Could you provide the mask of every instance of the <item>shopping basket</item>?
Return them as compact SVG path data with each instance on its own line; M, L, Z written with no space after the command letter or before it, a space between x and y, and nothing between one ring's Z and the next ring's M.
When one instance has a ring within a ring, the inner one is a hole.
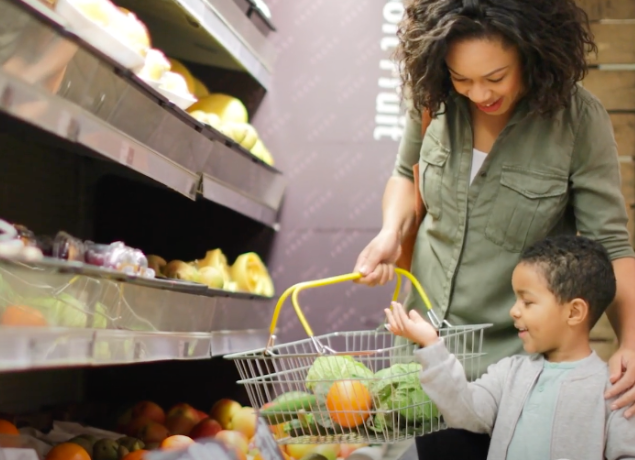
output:
M359 279L362 275L355 273L320 280L300 283L289 288L281 296L274 311L270 331L270 339L265 348L224 356L235 362L241 378L238 383L245 386L252 406L267 423L280 444L391 443L426 434L445 428L441 414L423 391L419 379L420 365L414 359L415 345L387 331L383 325L375 330L332 333L316 337L299 307L298 296L302 290ZM453 326L436 315L425 292L417 280L407 271L396 268L397 280L393 300L397 299L402 283L402 275L409 279L427 307L428 318L444 339L446 347L458 358L466 370L469 379L476 377L482 352L483 332L489 325ZM307 334L308 339L276 346L274 333L282 305L289 296L298 317Z

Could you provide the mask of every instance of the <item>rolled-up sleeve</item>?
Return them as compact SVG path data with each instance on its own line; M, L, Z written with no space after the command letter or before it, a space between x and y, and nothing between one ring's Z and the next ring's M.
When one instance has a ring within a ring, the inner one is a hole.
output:
M413 172L413 165L419 161L420 152L422 141L421 131L422 125L421 117L417 113L409 104L406 116L406 122L404 132L399 147L394 169L392 175L408 178L409 180L414 181Z
M617 148L608 114L598 101L592 100L585 105L577 129L572 160L571 184L572 188L572 196L577 228L581 235L596 240L604 246L613 260L626 257L634 257L635 253L630 245L627 227L628 218L624 198L621 191L620 170Z

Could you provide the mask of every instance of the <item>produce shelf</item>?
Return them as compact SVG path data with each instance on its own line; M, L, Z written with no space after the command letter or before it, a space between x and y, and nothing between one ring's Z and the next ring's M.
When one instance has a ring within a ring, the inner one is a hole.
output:
M0 50L0 111L69 141L83 146L103 157L134 170L192 199L200 196L230 208L259 222L275 228L278 211L287 184L280 171L264 163L214 129L197 121L131 72L69 32L63 19L34 0L0 0L3 19L12 27L0 28L0 40L8 45ZM149 3L158 11L175 6L173 0ZM152 9L147 1L138 4ZM221 8L237 6L228 2Z
M0 71L0 110L14 117L67 140L80 144L110 160L120 163L180 193L194 199L200 176L142 144L83 110L62 99Z
M265 90L269 89L271 84L273 63L275 55L273 46L236 4L229 0L119 0L117 4L135 11L151 30L170 30L171 34L156 34L155 44L170 55L196 63L216 66L232 70L247 71Z
M99 365L179 359L202 359L223 354L263 347L268 339L267 326L273 310L273 300L248 294L213 290L171 280L142 279L115 272L49 260L30 262L0 259L0 370L83 365Z

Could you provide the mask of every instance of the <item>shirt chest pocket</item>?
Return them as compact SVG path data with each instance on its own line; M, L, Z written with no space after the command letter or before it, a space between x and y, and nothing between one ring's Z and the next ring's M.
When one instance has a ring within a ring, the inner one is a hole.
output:
M498 192L494 200L485 230L485 236L491 241L512 252L520 252L527 246L547 236L562 216L568 199L568 176L506 166L503 166Z
M443 196L442 191L444 170L450 152L428 136L425 137L420 155L419 170L419 176L420 189L427 214L436 220L441 217Z

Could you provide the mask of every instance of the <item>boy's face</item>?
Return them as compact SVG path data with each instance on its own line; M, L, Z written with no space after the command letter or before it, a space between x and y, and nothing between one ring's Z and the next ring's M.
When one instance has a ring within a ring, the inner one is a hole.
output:
M537 266L521 262L515 269L512 276L512 284L517 300L510 312L516 328L519 329L519 336L523 342L524 350L530 354L539 353L548 354L558 348L563 337L563 331L567 328L568 315L567 308L560 304L555 296L549 289L547 281Z

